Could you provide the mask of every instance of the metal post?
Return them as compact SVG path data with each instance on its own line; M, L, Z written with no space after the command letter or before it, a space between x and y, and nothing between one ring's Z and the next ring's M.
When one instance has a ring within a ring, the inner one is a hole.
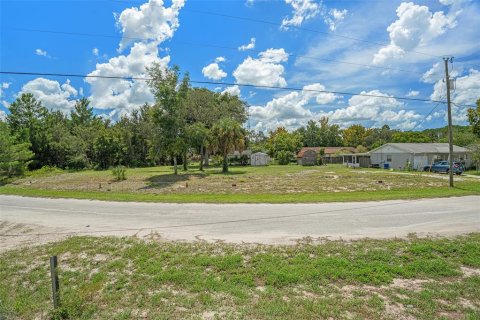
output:
M448 62L454 58L448 57L444 57L445 69L445 76L447 96L448 123L449 151L449 183L450 187L454 187L453 178L453 144L452 121L451 109L450 90L450 82L448 70Z
M57 256L51 256L50 259L51 283L52 281L52 295L53 305L55 309L57 309L59 305L60 301L59 290L58 267L58 263Z

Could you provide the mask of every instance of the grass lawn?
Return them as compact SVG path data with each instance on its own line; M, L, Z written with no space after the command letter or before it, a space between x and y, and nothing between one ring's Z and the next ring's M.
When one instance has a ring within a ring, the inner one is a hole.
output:
M232 167L227 175L221 174L220 168L210 168L203 172L194 167L176 176L172 174L172 167L158 167L127 169L127 181L114 182L111 171L99 171L89 170L77 172L69 172L56 169L50 171L42 170L30 173L27 177L15 181L0 188L0 194L14 194L18 195L124 201L178 202L253 203L259 202L277 203L310 202L354 201L398 199L410 199L426 197L438 197L480 194L480 181L472 178L456 177L456 188L450 189L445 175L436 174L397 172L374 169L352 169L337 165L305 167L295 165L273 166L263 167Z
M199 242L193 243L157 242L153 238L145 242L134 238L115 238L75 237L58 243L9 251L0 254L0 315L7 319L44 319L51 316L75 319L308 319L316 318L359 319L480 319L480 233L454 238L419 239L412 236L407 240L363 240L351 242L330 241L317 245L311 244L307 239L293 246L233 245ZM61 308L56 312L52 311L49 272L49 255L58 255L61 296Z

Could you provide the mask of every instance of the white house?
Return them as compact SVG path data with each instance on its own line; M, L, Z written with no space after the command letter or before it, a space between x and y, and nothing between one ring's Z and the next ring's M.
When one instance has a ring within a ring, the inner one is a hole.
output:
M404 169L411 164L412 169L423 170L424 166L430 165L438 161L444 160L448 160L449 156L449 147L448 143L388 143L369 152L370 156L371 165L383 168ZM463 163L465 167L469 168L472 164L472 152L465 148L453 145L453 160Z

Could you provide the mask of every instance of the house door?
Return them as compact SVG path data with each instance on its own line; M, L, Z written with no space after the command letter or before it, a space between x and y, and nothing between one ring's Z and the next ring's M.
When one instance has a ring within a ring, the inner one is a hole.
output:
M419 170L423 170L423 167L429 165L428 160L428 156L424 155L415 155L414 158L413 168Z

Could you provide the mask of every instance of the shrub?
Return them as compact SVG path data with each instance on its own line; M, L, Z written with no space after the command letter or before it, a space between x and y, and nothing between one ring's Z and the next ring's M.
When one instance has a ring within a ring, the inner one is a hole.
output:
M293 156L293 153L289 151L283 151L285 150L277 152L277 156L276 157L278 161L279 165L288 165L290 162Z
M117 166L112 169L112 173L114 176L116 181L122 181L127 179L126 176L126 168L123 166Z

